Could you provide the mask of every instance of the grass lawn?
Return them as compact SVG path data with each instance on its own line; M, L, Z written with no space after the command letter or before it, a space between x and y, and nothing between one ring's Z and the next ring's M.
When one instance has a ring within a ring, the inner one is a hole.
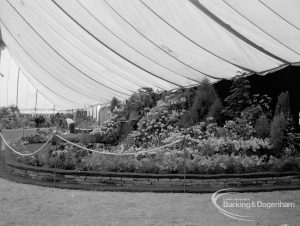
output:
M296 203L296 208L290 209L256 209L252 213L258 221L249 223L232 219L220 213L211 202L211 194L187 194L165 193L138 193L116 192L97 192L59 189L42 187L31 185L20 184L0 179L0 225L20 225L24 226L41 225L123 225L133 226L150 225L225 225L279 225L283 224L294 225L300 225L300 217L299 213L300 199L299 191L284 191L260 193L242 193L243 197L270 202L281 200L285 202L292 201Z

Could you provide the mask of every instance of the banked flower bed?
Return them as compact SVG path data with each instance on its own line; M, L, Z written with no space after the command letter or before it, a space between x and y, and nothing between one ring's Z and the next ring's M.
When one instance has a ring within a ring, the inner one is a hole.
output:
M116 190L151 191L176 191L199 192L208 192L215 191L222 188L232 188L232 187L244 189L265 190L280 188L300 188L300 172L268 173L231 174L210 175L182 174L163 174L165 175L153 174L125 173L107 172L93 172L66 170L50 169L35 167L13 162L7 163L7 170L11 173L15 175L40 181L54 182L57 184L63 184L70 188L74 186L82 185L82 188L90 187L88 189L103 190L115 190L115 188L120 188Z

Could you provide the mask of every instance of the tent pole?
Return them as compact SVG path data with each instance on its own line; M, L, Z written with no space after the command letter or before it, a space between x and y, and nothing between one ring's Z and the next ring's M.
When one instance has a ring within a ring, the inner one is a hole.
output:
M9 55L8 70L7 81L7 85L6 90L7 94L6 99L7 97L6 102L7 102L6 104L8 107L8 102L9 90L8 92L9 88L8 90L9 82L9 77L11 65L11 56Z
M36 90L36 94L35 103L35 116L36 114L37 106L37 102L38 90Z
M19 79L20 73L20 69L18 66L18 71L17 84L16 100L16 105L18 108L18 102L19 88Z

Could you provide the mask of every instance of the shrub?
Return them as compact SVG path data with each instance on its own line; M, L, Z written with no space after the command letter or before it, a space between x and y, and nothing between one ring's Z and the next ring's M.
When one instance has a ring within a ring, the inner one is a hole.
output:
M264 138L262 139L269 137L270 133L270 122L266 115L264 114L260 116L256 121L255 127L257 134L259 138Z
M271 124L270 136L270 140L273 146L274 151L277 152L274 154L279 154L280 151L282 151L286 141L285 133L287 128L287 122L283 114L279 114L281 115L275 115Z

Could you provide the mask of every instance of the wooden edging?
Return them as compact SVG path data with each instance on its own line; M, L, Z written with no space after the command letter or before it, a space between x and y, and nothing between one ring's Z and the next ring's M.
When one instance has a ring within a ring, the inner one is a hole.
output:
M67 170L57 169L37 167L32 166L16 162L6 162L7 165L18 169L36 172L51 173L55 173L59 175L66 175L89 176L95 176L114 177L137 178L165 178L176 179L174 178L183 179L185 174L159 174L137 173L115 172L103 172L89 171ZM294 171L289 171L287 172L258 172L254 173L234 174L186 174L185 177L187 179L214 179L235 178L258 178L275 177L296 176L300 176L300 172Z
M296 189L300 189L300 172L265 173L233 174L211 175L201 175L189 174L185 176L181 174L164 174L166 175L154 174L122 173L112 172L91 172L68 170L49 169L30 166L24 164L13 162L6 162L6 169L10 175L13 175L15 181L49 187L56 187L70 189L110 191L151 192L183 192L202 193L213 192L225 188L238 188L240 192L251 191L251 192L279 190Z

